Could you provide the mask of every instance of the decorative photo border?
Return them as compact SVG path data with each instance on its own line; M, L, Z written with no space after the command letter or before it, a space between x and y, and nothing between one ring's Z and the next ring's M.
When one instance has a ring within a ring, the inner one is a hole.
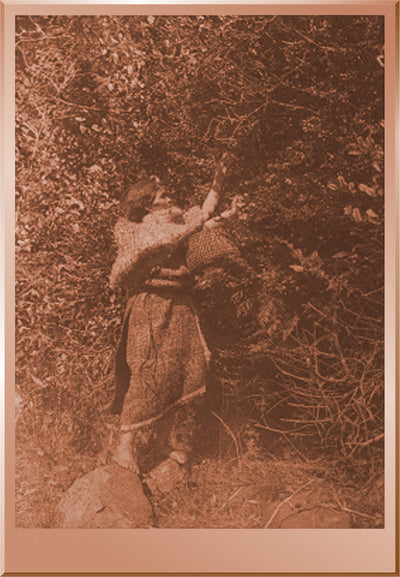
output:
M5 371L4 412L5 434L3 575L61 574L116 575L256 575L399 575L399 361L398 357L399 337L399 234L399 158L398 141L399 137L398 86L399 2L395 1L322 1L239 4L215 3L210 4L130 3L94 3L8 0L1 3L2 73L2 193L1 197L4 271L5 325L4 367ZM210 15L215 14L250 15L382 15L385 22L385 395L385 526L381 529L291 529L284 530L199 529L24 529L15 527L15 397L15 265L14 261L15 215L15 36L15 17L19 15L46 15L50 14L79 15Z

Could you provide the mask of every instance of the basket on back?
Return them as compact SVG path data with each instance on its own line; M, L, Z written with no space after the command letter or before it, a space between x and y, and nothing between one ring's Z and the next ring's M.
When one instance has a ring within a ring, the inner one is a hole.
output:
M189 240L186 255L186 263L190 272L196 274L206 267L212 265L220 263L224 261L235 261L240 260L240 253L238 248L233 241L219 230L211 229L204 229L199 232L191 236Z

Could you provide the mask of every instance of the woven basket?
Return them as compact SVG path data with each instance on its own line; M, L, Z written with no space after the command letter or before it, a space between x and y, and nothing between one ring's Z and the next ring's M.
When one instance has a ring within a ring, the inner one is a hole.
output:
M196 273L205 267L225 259L236 259L240 258L240 254L239 250L232 240L222 233L211 229L204 229L190 237L186 255L186 261L189 272Z

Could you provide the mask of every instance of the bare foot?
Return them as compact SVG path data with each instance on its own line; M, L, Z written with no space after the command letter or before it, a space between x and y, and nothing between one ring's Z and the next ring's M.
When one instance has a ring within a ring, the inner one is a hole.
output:
M182 465L186 464L187 460L187 454L183 451L174 450L169 454L169 458L174 461L181 465Z
M140 471L136 461L131 450L127 449L128 448L118 446L114 452L112 458L113 462L117 464L123 468L133 472L138 475L140 474Z

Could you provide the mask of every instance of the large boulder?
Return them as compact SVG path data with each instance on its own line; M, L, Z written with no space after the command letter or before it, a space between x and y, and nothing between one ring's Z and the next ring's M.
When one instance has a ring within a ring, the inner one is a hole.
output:
M55 523L58 527L67 528L137 528L150 527L152 523L152 506L144 494L140 479L135 473L124 469L116 464L113 464L98 468L77 480L66 493L58 504Z

